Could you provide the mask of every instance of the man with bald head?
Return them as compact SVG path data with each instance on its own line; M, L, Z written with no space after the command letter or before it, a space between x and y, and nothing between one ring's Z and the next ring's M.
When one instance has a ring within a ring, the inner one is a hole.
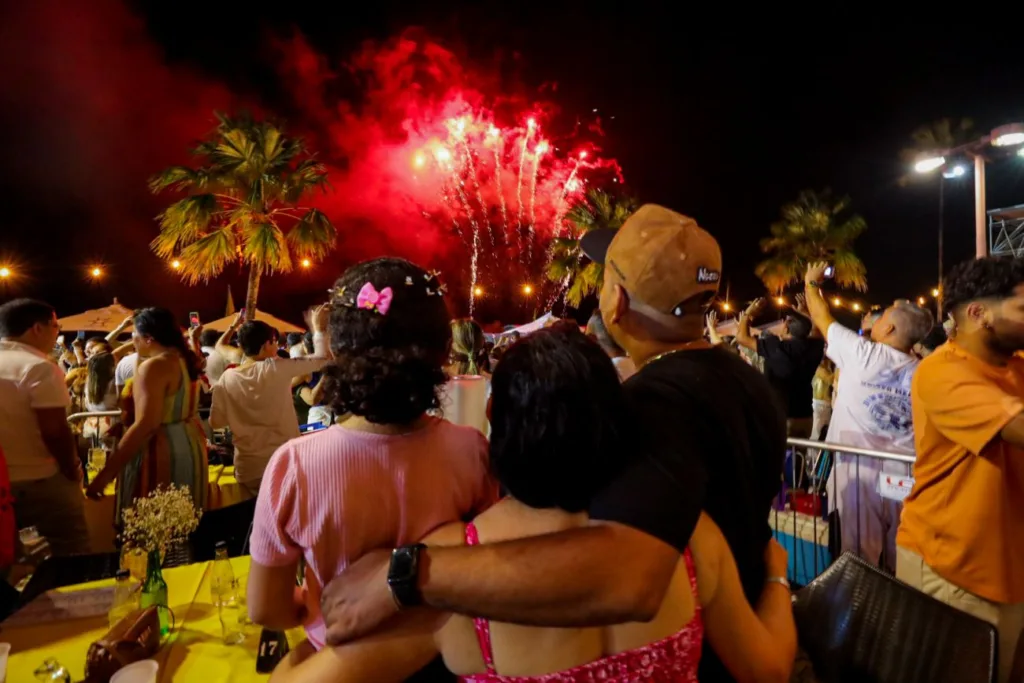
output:
M914 453L914 433L910 400L911 380L920 360L912 350L932 329L934 318L930 312L906 300L898 300L875 319L867 336L861 336L836 322L821 292L827 263L810 265L805 276L806 300L812 321L827 340L827 354L840 372L827 441L856 447L909 454ZM879 489L879 472L909 477L909 466L899 462L839 454L827 489L832 499L830 503L839 513L843 549L856 552L873 564L895 571L896 550L895 539L902 506L900 502L882 498Z

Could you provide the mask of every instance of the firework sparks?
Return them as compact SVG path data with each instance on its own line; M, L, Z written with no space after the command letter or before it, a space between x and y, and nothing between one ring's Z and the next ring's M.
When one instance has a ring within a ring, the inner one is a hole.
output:
M533 262L533 253L547 254L549 239L561 233L567 206L583 192L582 172L594 169L617 169L612 162L598 160L587 163L587 151L568 158L559 154L554 142L547 136L541 137L537 118L525 117L525 125L501 128L493 113L464 106L449 111L438 128L425 127L419 131L422 143L409 151L419 187L430 187L431 170L438 173L436 191L440 197L439 203L423 196L419 201L426 215L443 217L463 241L468 250L469 304L471 315L476 307L476 291L481 282L491 282L515 271L536 279L536 270L547 265ZM489 239L480 235L486 229Z

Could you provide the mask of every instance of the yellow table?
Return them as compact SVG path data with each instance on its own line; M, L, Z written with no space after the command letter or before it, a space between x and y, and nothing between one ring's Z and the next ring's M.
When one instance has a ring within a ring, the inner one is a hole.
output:
M111 483L105 491L104 497L97 501L86 500L86 519L90 542L90 551L95 553L115 551L115 534L113 526L115 495L115 484ZM248 490L235 479L233 466L210 465L208 475L209 480L208 491L208 509L216 509L236 504L252 497Z
M169 601L176 620L174 628L154 658L160 663L159 682L188 681L238 683L267 680L269 676L256 673L255 666L260 630L258 626L248 627L246 641L239 645L228 646L223 643L218 613L210 596L211 562L164 570L169 592ZM54 657L69 670L74 681L83 680L86 655L90 644L108 631L106 615L99 617L18 628L0 628L0 640L11 643L12 647L8 665L8 681L31 681L34 670L48 657ZM231 559L236 576L248 575L249 557ZM111 585L112 579L59 589L65 591ZM301 628L288 633L289 641L294 646L305 636Z

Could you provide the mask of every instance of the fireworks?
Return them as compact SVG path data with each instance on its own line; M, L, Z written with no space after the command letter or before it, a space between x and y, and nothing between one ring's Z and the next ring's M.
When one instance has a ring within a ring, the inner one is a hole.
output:
M433 130L418 128L425 142L411 152L412 173L435 179L436 197L422 197L421 214L436 218L438 223L451 226L467 248L469 271L469 307L472 314L480 280L486 270L495 275L507 275L510 267L516 266L533 277L542 275L550 255L547 244L551 238L563 234L564 215L574 200L584 194L590 181L585 173L596 169L618 171L614 163L594 157L585 149L569 149L567 154L545 135L536 115L524 116L518 125L502 127L491 112L467 107L447 118Z

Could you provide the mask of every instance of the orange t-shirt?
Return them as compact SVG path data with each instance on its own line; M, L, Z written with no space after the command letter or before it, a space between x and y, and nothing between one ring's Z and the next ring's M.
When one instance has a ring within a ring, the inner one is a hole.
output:
M1024 602L1024 450L1007 443L998 434L1024 407L1024 359L1015 357L1004 367L991 366L950 341L920 363L913 380L911 395L916 448L915 485L904 506L896 544L917 552L934 571L955 585L991 601L1002 603Z

